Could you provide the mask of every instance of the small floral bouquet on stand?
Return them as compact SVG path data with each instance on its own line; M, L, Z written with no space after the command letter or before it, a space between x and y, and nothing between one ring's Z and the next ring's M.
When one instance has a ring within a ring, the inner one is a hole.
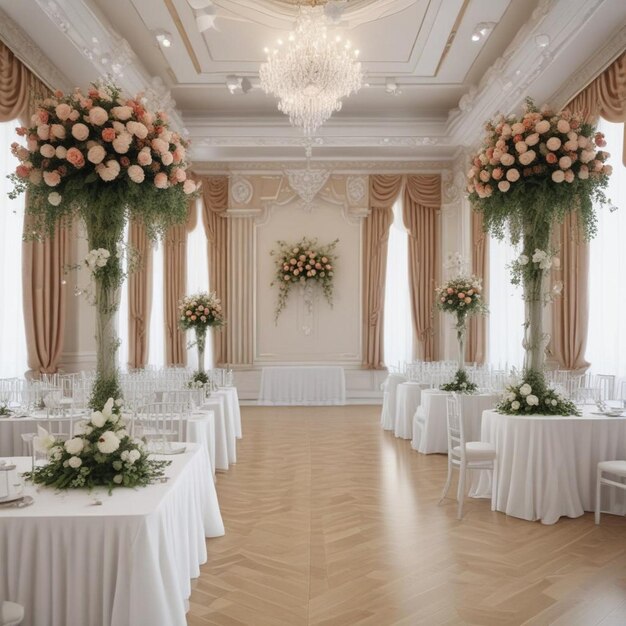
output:
M204 367L204 358L207 328L223 326L225 322L220 299L214 293L200 292L183 298L179 304L180 317L178 326L183 330L193 330L195 334L195 342L198 352L198 369L194 374L190 383L204 385L210 382Z
M482 280L475 276L457 276L436 289L437 305L440 310L455 315L457 322L455 326L459 346L458 363L458 369L452 381L441 386L442 391L452 391L460 393L474 393L477 389L477 385L470 380L464 366L465 362L465 349L466 321L468 316L479 314L485 314L487 310L482 299Z
M501 400L496 408L501 413L511 415L539 414L544 415L581 415L573 402L564 398L546 384L544 375L531 371L525 373L522 379L508 386L505 391Z
M54 487L58 489L108 487L109 491L118 486L134 488L149 485L164 477L164 469L171 461L150 460L141 440L133 438L127 429L127 423L121 414L122 401L109 398L102 410L93 412L89 419L77 422L74 437L63 442L39 426L38 435L33 440L34 449L47 454L49 461L45 466L37 467L24 475L34 483Z

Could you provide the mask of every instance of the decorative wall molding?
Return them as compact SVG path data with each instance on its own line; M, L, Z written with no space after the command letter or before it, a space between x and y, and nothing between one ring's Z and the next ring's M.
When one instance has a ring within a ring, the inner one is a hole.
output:
M300 198L304 203L306 208L310 208L312 202L325 185L330 175L330 170L324 169L311 169L307 166L306 168L294 169L285 170L285 174L291 188Z
M231 200L231 204L235 203L238 204L247 205L252 198L253 192L253 187L249 180L241 176L235 176L230 180L229 188Z
M321 160L313 159L311 163L312 167L321 167L331 170L335 174L354 175L374 173L414 173L418 172L431 173L437 173L451 166L453 158L437 160L408 160L404 161L396 160ZM233 176L238 175L274 175L288 169L303 168L307 162L303 159L295 161L291 160L261 161L216 161L194 162L193 171L199 174L229 174Z
M21 61L51 89L61 89L67 92L71 87L71 82L48 58L34 41L4 12L0 9L0 39L10 48L17 58Z

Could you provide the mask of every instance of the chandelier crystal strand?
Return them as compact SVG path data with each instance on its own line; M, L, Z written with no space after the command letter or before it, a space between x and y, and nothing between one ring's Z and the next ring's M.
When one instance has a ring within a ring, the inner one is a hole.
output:
M294 31L289 34L287 41L278 40L276 49L265 49L268 61L260 66L260 82L265 92L279 98L278 109L287 115L292 125L303 129L305 135L312 136L320 126L342 107L342 99L359 90L362 85L363 75L361 65L358 61L359 51L353 49L350 42L329 33L326 17L320 8L301 8Z

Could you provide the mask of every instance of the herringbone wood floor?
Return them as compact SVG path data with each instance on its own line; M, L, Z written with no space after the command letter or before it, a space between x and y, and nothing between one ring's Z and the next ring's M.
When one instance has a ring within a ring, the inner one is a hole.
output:
M445 474L445 456L422 456L411 450L409 443L382 432L378 424L380 407L350 406L327 408L243 408L244 438L240 443L237 466L218 477L218 492L227 535L208 541L209 559L193 589L188 625L252 626L437 625L468 624L503 626L523 624L573 626L623 626L626 622L626 519L604 515L601 527L594 526L592 514L548 527L490 512L488 501L468 499L464 521L456 520L453 500L437 505Z

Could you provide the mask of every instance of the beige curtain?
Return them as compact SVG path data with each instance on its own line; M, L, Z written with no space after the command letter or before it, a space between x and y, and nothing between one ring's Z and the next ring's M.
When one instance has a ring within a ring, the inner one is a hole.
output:
M164 242L164 302L166 362L167 366L187 365L186 334L178 327L179 312L178 308L180 299L184 297L186 289L187 261L187 235L195 226L197 222L197 213L195 200L191 200L188 210L187 223L171 227L166 234Z
M363 244L363 367L370 369L381 369L385 368L383 347L384 325L383 314L389 229L393 221L393 206L399 195L404 177L397 175L376 175L369 178L370 206L370 213L364 221Z
M472 274L482 278L483 288L482 295L484 304L488 305L488 294L489 242L487 234L483 231L483 214L472 210L471 217ZM481 364L485 362L487 354L487 317L483 315L477 315L469 318L468 329L468 338L466 352L467 361Z
M403 212L404 223L409 233L409 274L414 335L416 342L414 349L414 357L421 360L430 361L437 360L439 355L438 336L438 318L435 314L434 301L434 294L438 278L438 265L440 241L441 180L440 174L433 175L407 175L404 193Z
M35 373L52 373L57 371L63 348L66 305L65 281L63 277L65 268L70 262L70 251L71 233L70 228L60 224L55 236L39 242L24 242L22 249L23 308L29 368ZM30 117L34 111L34 103L49 95L49 89L21 63L4 43L0 41L0 122L19 120L21 124L28 125ZM29 232L29 220L25 217L24 224L25 232Z
M132 369L143 368L147 364L149 355L149 332L152 298L152 258L153 254L152 243L148 238L145 227L142 222L133 220L129 224L129 232L128 241L131 248L139 257L139 267L128 276L128 294L129 348L128 367Z
M228 205L228 176L206 176L199 179L202 183L203 211L202 209L203 223L207 239L210 289L216 292L217 296L221 301L226 320L228 320L227 301L227 287L228 265L227 257L228 241L228 220L226 216ZM214 338L214 361L217 365L231 362L227 353L227 333L223 330L215 333Z
M579 234L575 218L568 216L562 225L558 226L553 236L555 246L561 250L559 254L562 264L563 295L554 301L552 309L552 337L549 350L551 358L560 368L577 370L588 367L589 363L584 359L588 327L588 314L589 310L588 293L589 247ZM568 103L567 107L573 111L581 112L588 122L596 124L600 116L612 122L626 122L626 53L622 53L604 72ZM626 148L626 128L625 124L624 147ZM624 163L626 166L626 149L624 149Z

